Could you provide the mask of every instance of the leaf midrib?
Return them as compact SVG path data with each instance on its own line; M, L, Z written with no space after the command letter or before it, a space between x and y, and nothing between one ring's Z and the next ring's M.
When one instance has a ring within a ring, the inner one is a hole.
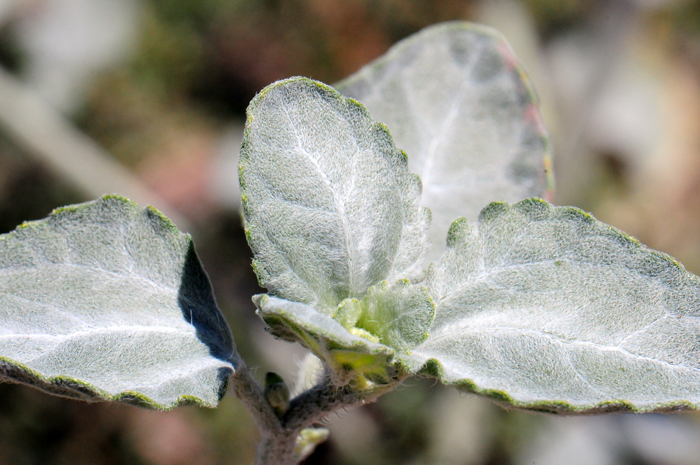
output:
M687 370L696 373L700 373L700 368L696 368L688 366L673 364L669 362L633 353L619 346L611 346L593 342L580 340L568 341L560 337L553 334L528 328L523 328L504 326L493 326L472 331L472 334L484 333L488 332L511 331L516 333L516 337L528 334L532 334L550 339L555 343L566 346L588 346L600 351L619 352L626 356L636 359L657 363L667 366L673 369ZM434 343L455 335L446 331L445 334L433 337L432 333L426 341L414 349L414 353L421 353L429 358L433 358L428 354L421 351L421 346Z
M300 136L288 110L286 107L281 107L287 119L291 129L297 142L297 151L306 157L312 164L317 173L331 192L343 230L343 234L348 262L348 276L349 282L348 284L350 295L355 295L356 278L355 277L354 263L358 261L356 257L356 250L352 243L350 236L350 231L345 212L345 205L333 185L319 165L317 160L305 149L302 138ZM360 150L353 138L356 150ZM351 178L354 183L354 178L351 174Z
M125 333L146 334L150 333L171 334L186 336L192 336L196 334L195 329L187 330L170 326L132 325L124 325L120 326L114 326L100 327L86 330L76 331L70 333L53 335L47 334L23 333L25 334L18 333L0 334L0 339L26 339L45 340L52 341L59 345L65 342L69 342L73 339L79 339L98 335L116 333Z
M436 301L438 306L451 300L450 297L459 292L461 292L478 283L487 281L490 277L512 269L529 268L546 264L553 264L556 262L564 262L571 263L582 266L586 266L594 268L610 268L610 265L603 263L595 263L573 260L569 258L554 258L552 259L540 260L528 263L515 264L504 266L490 267L489 271L482 272L472 278L466 280L461 284L439 297ZM625 266L621 267L638 274L642 274L638 269ZM665 288L671 287L662 281L654 281ZM481 260L485 257L480 256Z
M129 277L135 280L150 284L151 286L169 294L176 292L176 288L159 283L139 274L134 273L131 269L127 270L121 273L104 269L104 268L88 265L69 263L64 262L60 263L47 262L36 265L28 265L0 268L0 275L5 274L13 274L15 271L28 269L37 270L41 268L66 267L72 267L89 270L110 275L122 280Z

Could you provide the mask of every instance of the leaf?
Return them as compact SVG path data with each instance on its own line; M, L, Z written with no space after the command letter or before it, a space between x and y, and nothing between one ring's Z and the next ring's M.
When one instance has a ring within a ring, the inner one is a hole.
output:
M444 240L451 222L460 215L475 221L481 209L494 200L517 201L530 196L543 196L552 183L551 174L544 174L550 163L551 146L539 114L537 99L528 78L504 38L496 30L465 22L451 22L427 28L394 46L383 56L335 86L339 91L362 102L374 117L388 126L396 144L408 154L410 171L419 174L423 184L422 205L432 210L431 238L434 245L427 258L436 261L445 249Z
M324 442L328 439L330 432L327 428L307 428L302 430L296 440L294 450L294 456L296 461L300 462L310 456L318 445Z
M250 104L241 155L240 176L248 241L255 254L254 267L261 284L274 296L310 305L330 317L340 302L347 298L362 298L371 286L384 280L417 279L422 276L422 258L429 246L427 235L429 211L419 208L420 180L409 172L405 154L395 147L386 127L372 120L363 106L321 83L303 78L294 78L268 85Z
M429 272L429 288L438 308L428 339L413 350L409 370L433 373L445 383L486 395L511 406L564 413L593 413L605 411L669 411L700 408L700 279L664 254L646 248L636 240L572 207L553 207L541 200L531 199L512 205L495 202L482 211L478 224L469 225L465 219L457 219L449 230L447 253Z
M393 378L397 368L394 364L394 356L405 364L415 360L410 355L413 348L428 338L428 330L435 315L435 306L426 288L411 285L408 280L401 280L392 285L383 282L371 288L362 300L348 298L340 303L331 318L302 303L293 302L266 295L255 296L253 300L258 308L258 314L266 322L268 330L277 337L290 342L299 342L327 364L337 384L343 385L361 375L377 383L386 384Z
M89 400L109 400L126 402L159 409L169 409L188 402L214 407L223 395L236 358L229 327L216 305L209 281L197 257L190 237L179 232L169 220L153 208L143 209L122 197L106 196L99 200L56 210L46 219L21 225L13 232L0 236L0 379L28 384L54 394Z
M435 306L425 287L412 286L408 280L402 280L392 285L387 282L383 282L371 288L365 297L360 302L356 299L347 299L338 306L334 319L352 332L357 329L376 337L378 341L400 352L408 352L428 337L428 331L435 315Z
M379 383L386 382L393 374L392 361L394 357L394 350L387 346L352 334L338 322L303 303L289 301L266 295L255 295L253 300L258 309L258 313L268 326L268 330L278 338L291 342L299 342L328 364L337 385L345 385L359 374Z

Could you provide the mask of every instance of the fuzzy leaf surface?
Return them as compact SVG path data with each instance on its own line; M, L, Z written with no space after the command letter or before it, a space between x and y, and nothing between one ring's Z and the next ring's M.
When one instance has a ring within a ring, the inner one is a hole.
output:
M543 196L552 182L545 174L545 163L549 163L550 144L539 114L537 99L528 78L504 38L494 29L465 22L451 22L427 28L392 47L386 54L335 86L345 95L361 101L374 118L388 126L397 146L408 153L410 171L419 174L423 184L421 205L430 208L433 216L430 234L433 244L428 259L437 260L445 249L445 239L449 226L455 218L463 216L475 222L481 209L493 201L513 202L532 196Z
M54 394L89 400L115 400L160 409L169 409L185 402L216 407L234 369L234 348L230 330L213 297L210 283L197 257L190 237L182 233L164 216L151 207L144 209L121 197L108 196L99 200L56 210L46 219L21 225L13 232L0 236L0 380L25 383Z
M332 316L338 303L347 298L362 298L371 286L384 280L415 279L422 274L422 258L429 246L427 235L430 213L419 207L420 180L409 172L405 154L396 148L385 126L373 120L362 105L321 83L303 78L294 78L269 85L251 102L241 151L240 178L248 241L255 254L254 267L261 284L274 296L310 305L328 316Z
M465 219L456 220L450 229L446 254L429 272L429 288L438 308L428 339L413 350L412 371L422 370L437 376L445 383L485 395L510 406L563 413L580 413L608 411L660 412L700 408L700 280L667 255L648 249L634 239L572 207L553 207L542 200L530 199L515 204L495 203L483 210L478 223L470 225Z
M405 280L400 280L392 285L385 281L371 288L365 297L360 302L356 299L347 299L340 304L333 318L351 331L358 329L364 331L377 338L379 342L393 348L400 353L408 352L428 337L428 332L435 315L435 306L425 287L415 286Z
M258 308L258 313L268 326L268 330L278 338L291 342L299 342L328 364L337 384L343 385L359 374L379 382L383 382L390 378L393 370L391 363L394 357L395 351L386 345L352 334L338 322L305 304L286 300L266 295L256 295L253 300Z

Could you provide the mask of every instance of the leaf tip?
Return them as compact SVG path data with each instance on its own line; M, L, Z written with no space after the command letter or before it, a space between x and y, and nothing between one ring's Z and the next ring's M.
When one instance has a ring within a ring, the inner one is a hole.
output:
M448 231L447 240L447 247L451 248L456 246L460 242L470 233L471 227L468 220L464 217L460 217L453 221Z
M553 207L546 201L536 197L532 197L523 200L513 205L512 208L517 211L523 214L534 221L548 219L552 216Z
M174 224L170 218L154 207L149 205L145 209L147 217L159 230L168 232L172 234L179 234L181 233L175 224ZM183 234L191 241L190 234L182 233Z
M257 308L261 308L263 306L268 302L269 298L270 297L266 294L257 294L251 297L251 299Z

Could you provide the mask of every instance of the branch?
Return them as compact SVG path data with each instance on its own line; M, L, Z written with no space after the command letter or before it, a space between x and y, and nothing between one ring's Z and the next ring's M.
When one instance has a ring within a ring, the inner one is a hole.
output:
M385 385L374 385L367 389L358 390L349 384L341 387L333 384L328 373L318 385L303 393L292 400L289 408L282 417L278 418L273 409L265 397L262 389L242 360L237 360L238 366L231 380L235 394L244 404L253 417L261 433L256 465L294 465L299 461L294 449L301 431L336 410L373 401L381 395L391 390L407 376L403 374Z
M302 393L292 400L289 408L281 420L286 430L300 430L308 427L335 411L347 407L372 402L385 393L392 390L408 376L403 374L388 384L376 385L368 389L359 390L354 388L350 384L340 387L331 383L329 376L324 376L324 381L309 390Z
M71 125L61 114L45 102L32 90L0 66L0 126L22 148L29 154L41 160L66 179L70 180L89 197L100 197L106 194L121 194L142 205L153 205L169 217L182 230L192 232L191 224L177 210L159 195L147 187L134 175L91 139Z
M244 404L253 417L262 435L271 434L282 434L284 431L282 424L265 397L262 389L259 384L252 375L249 369L242 360L238 360L238 365L235 372L231 378L231 383L235 394Z

